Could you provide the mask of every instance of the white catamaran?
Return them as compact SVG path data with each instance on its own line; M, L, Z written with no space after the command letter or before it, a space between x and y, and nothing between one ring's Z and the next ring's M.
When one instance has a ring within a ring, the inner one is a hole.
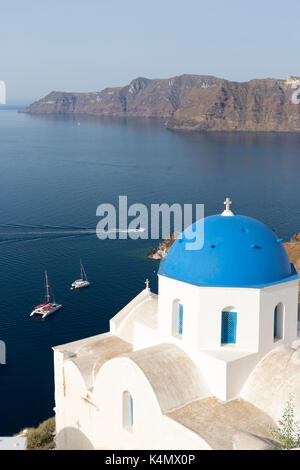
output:
M80 279L74 281L72 284L70 289L73 290L90 286L90 282L88 281L87 276L85 271L81 259L80 261Z
M62 304L57 304L54 297L53 292L48 279L47 271L45 271L46 289L45 298L44 303L37 306L34 309L29 316L40 315L44 318L52 314L61 308L62 308Z

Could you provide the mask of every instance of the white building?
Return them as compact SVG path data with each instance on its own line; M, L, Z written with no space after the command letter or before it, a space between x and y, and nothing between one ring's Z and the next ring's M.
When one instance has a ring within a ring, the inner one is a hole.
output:
M54 348L57 443L59 449L259 449L269 446L269 429L281 415L290 393L295 395L296 414L300 417L300 356L297 339L298 274L290 263L285 249L274 232L256 219L232 214L227 200L226 209L222 214L208 217L204 220L204 247L199 250L188 250L185 236L175 241L166 259L160 264L158 296L151 292L149 286L111 319L109 332ZM192 228L196 231L201 222L197 221Z
M27 444L27 438L28 437L19 435L20 436L8 437L0 437L0 451L5 450L10 450L8 451L15 450L26 450Z

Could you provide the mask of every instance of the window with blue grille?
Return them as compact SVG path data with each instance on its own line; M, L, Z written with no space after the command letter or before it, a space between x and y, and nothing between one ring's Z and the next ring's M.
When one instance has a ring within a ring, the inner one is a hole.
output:
M182 335L183 331L183 306L184 305L180 304L178 306L178 334L181 335Z
M236 342L236 338L237 316L237 312L227 312L223 311L222 314L222 321L221 342L223 344L235 344Z
M130 396L130 423L132 427L133 425L133 399L131 395Z
M183 330L183 314L184 310L183 305L180 301L181 300L177 299L173 301L172 306L172 335L173 335L178 338L182 338Z
M124 391L123 394L123 428L130 432L133 432L134 416L134 412L133 405L134 407L133 400L133 399L131 395L128 391Z

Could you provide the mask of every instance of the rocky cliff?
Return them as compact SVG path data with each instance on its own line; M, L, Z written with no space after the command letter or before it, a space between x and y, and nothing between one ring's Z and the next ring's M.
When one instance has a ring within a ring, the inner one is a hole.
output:
M288 81L269 79L255 80L244 83L231 82L224 80L218 81L215 87L203 89L192 89L185 96L179 108L167 122L167 127L174 130L203 131L300 131L300 105L293 103L292 96L295 92Z
M166 258L169 250L173 244L176 239L176 235L174 232L171 236L161 241L157 247L152 247L147 256L150 259L158 260L161 260Z
M284 245L286 249L291 263L293 263L297 272L300 277L300 233L296 233L291 237L290 242L284 243ZM300 282L299 282L298 302L300 305Z
M242 83L229 81L210 76L182 75L168 79L156 79L138 78L132 81L128 86L116 88L108 88L100 92L82 93L70 93L54 91L20 112L36 114L78 114L124 116L153 117L166 118L166 127L173 130L188 131L285 131L296 132L300 131L300 106L297 102L297 88L300 96L300 79L291 76L286 80L267 79L253 80Z
M215 77L208 76L188 75L184 75L168 79L156 79L138 78L132 81L128 86L116 88L107 88L100 92L82 93L70 93L53 91L45 97L34 103L20 112L35 114L79 114L100 115L123 116L158 117L162 118L170 117L180 106L183 99L188 92L193 89L214 87L218 81Z

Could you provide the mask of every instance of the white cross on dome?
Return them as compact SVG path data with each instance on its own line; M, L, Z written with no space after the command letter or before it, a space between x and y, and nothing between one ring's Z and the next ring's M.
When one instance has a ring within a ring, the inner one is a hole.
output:
M230 205L232 204L232 200L231 202L230 197L226 197L226 200L224 202L225 207L226 207L224 211L223 211L221 215L224 216L234 216L234 214L230 209Z

